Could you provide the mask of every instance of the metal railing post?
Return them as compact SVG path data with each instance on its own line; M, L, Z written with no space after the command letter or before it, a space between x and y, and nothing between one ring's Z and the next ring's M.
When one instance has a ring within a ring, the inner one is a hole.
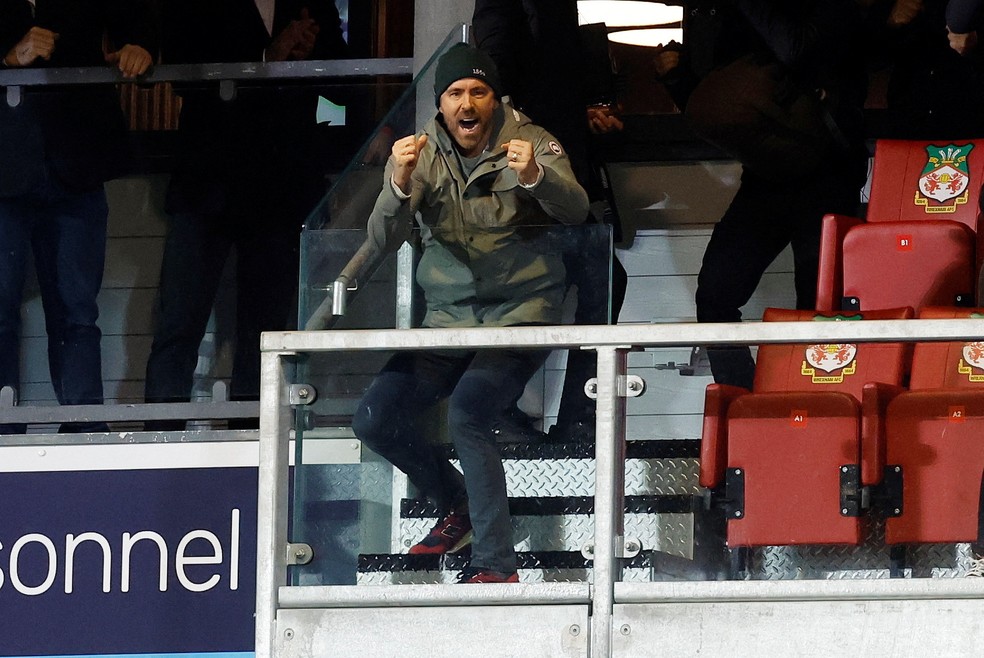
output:
M597 349L596 464L594 539L591 631L589 648L591 658L608 658L611 654L614 599L614 583L620 579L619 562L622 552L623 537L625 436L625 398L620 395L619 381L626 375L627 351L624 347L601 347Z
M259 444L258 505L257 511L256 658L271 658L274 654L277 609L279 587L286 584L287 570L287 545L290 407L286 398L289 383L287 373L289 352L262 352L261 357L261 387Z

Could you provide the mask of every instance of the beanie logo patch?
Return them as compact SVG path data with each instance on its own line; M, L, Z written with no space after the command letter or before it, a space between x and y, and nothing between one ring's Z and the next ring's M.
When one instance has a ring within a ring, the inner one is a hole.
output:
M487 77L487 75L483 69L479 68L473 68L472 71L475 76L482 77L482 78Z
M552 152L559 156L563 153L561 146L555 141L549 141L548 146Z

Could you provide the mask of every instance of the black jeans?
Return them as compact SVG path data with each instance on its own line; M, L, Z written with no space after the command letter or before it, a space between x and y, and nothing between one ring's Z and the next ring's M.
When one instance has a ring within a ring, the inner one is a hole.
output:
M145 396L146 402L181 402L190 400L200 344L206 331L225 263L234 248L237 256L236 297L236 338L230 395L233 400L259 399L259 341L261 332L289 329L297 286L299 224L285 219L279 224L220 214L185 213L172 216L165 244L160 283L160 314L147 366Z
M820 237L823 216L828 213L856 215L858 209L860 186L856 173L844 167L831 166L808 178L782 183L744 170L739 189L729 207L714 229L702 261L696 294L697 322L737 322L741 320L741 307L748 302L758 285L764 272L788 244L793 248L796 309L815 309ZM754 362L748 347L720 347L707 349L715 382L751 388L754 378Z
M99 404L103 403L103 390L97 298L102 282L105 256L108 207L103 187L87 192L72 192L50 175L46 175L37 188L21 196L0 199L0 386L19 386L19 354L20 312L28 258L32 250L43 304L48 342L49 371L57 399L62 405ZM62 431L106 431L102 423L63 424ZM24 432L24 426L0 424L0 434Z
M394 355L367 390L353 418L353 430L357 437L407 475L411 483L445 510L460 506L466 498L474 532L471 563L473 567L509 573L517 569L504 472L493 429L502 415L521 395L528 380L546 359L546 351L483 350L476 352L407 352ZM441 449L422 435L417 424L420 416L440 400L449 397L448 426L461 466L463 477L442 454Z

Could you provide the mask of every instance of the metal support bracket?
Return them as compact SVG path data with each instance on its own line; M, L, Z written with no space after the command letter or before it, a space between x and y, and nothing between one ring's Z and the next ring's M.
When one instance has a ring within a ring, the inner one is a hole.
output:
M860 467L856 464L843 465L839 468L840 480L840 515L847 517L859 517L861 514L862 500L862 493L860 481Z
M307 384L293 384L289 386L289 402L290 406L304 406L312 404L317 398L317 391L314 386Z
M638 538L632 537L618 537L616 544L616 557L624 559L632 559L638 556L643 550L642 542ZM593 542L587 542L582 546L581 551L582 556L588 560L593 560L595 547Z
M350 281L344 277L338 277L329 288L332 296L332 316L344 316L347 311L349 293L354 292L358 290L358 282L355 280Z
M883 477L881 487L881 498L880 503L883 509L884 515L888 517L898 517L902 515L904 510L903 503L903 487L904 477L902 465L886 465L883 472Z
M219 95L222 100L227 102L235 100L237 95L237 86L235 80L227 79L219 80Z
M287 543L286 561L288 565L304 565L308 564L313 560L314 554L312 547L306 543Z
M17 85L6 86L6 102L10 108L15 108L19 106L22 100L22 87Z
M628 375L617 377L617 394L621 397L629 398L642 396L645 391L646 387L645 381L640 377L636 375ZM598 385L597 378L591 378L585 383L584 390L587 397L591 399L597 399L597 395Z
M739 468L727 469L726 476L726 504L725 502L726 515L728 519L744 519L745 477L744 469Z

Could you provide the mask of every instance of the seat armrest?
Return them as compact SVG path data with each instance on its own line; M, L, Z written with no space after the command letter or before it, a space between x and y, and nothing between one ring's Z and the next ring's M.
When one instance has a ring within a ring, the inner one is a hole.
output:
M889 402L905 390L900 386L876 382L868 382L862 388L861 413L861 483L866 486L878 484L882 479L886 458L886 412Z
M828 214L823 217L820 244L818 273L816 311L840 311L843 294L843 244L845 236L851 228L864 223L861 219L842 215Z
M709 384L705 392L704 416L702 431L699 485L712 489L717 487L723 482L727 459L728 407L736 399L751 392L747 389L735 386L719 384Z

